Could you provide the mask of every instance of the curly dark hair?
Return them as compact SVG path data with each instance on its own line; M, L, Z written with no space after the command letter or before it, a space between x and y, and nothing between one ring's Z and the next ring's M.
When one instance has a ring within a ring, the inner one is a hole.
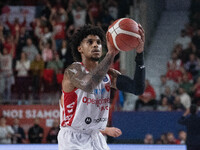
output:
M81 62L82 60L81 55L78 50L78 48L80 45L83 39L87 37L89 35L96 35L101 39L103 46L105 43L105 33L100 27L96 26L88 25L83 25L85 26L81 27L74 33L69 41L69 47L71 50L74 61L78 61Z

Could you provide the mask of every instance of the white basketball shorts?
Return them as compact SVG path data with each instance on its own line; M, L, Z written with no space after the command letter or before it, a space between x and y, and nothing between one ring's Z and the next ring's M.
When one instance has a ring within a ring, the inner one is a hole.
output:
M100 131L90 131L84 132L77 130L72 129L74 128L68 127L64 127L66 128L61 128L58 134L58 146L59 150L110 150L110 149L107 144L105 138Z

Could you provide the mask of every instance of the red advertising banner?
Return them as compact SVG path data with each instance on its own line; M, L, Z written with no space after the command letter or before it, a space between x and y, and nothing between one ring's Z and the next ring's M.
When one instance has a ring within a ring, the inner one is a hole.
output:
M27 136L28 129L34 124L34 119L36 118L40 118L40 125L44 130L44 137L43 142L47 141L46 140L46 136L49 130L52 126L54 119L59 119L60 114L58 105L0 105L0 116L2 116L6 117L7 120L7 124L12 125L13 123L13 118L19 118L20 122L20 126L25 130Z

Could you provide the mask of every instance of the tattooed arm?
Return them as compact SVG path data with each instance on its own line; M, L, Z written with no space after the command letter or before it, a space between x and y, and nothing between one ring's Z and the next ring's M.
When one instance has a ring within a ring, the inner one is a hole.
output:
M62 84L64 92L69 92L73 90L75 88L79 88L87 92L89 92L93 90L102 80L103 78L106 74L116 54L117 53L114 53L108 52L105 57L101 62L95 69L88 73L87 73L82 69L82 65L80 64L73 64L66 69L64 75L64 79Z

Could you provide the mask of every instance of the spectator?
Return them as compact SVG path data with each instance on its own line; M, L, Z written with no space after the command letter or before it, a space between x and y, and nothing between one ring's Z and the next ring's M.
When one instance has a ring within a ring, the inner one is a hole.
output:
M7 102L11 100L11 87L13 83L14 85L14 79L12 67L12 59L13 51L12 49L11 54L9 54L7 49L5 47L3 50L3 54L0 53L0 95L3 95L3 99L7 101Z
M173 80L173 81L178 83L180 81L180 77L181 79L183 75L182 72L178 69L176 69L176 64L174 63L172 63L170 67L167 71L166 76L168 80Z
M53 144L58 143L57 138L58 133L60 129L59 124L59 122L56 118L53 123L52 129L51 127L50 129L47 136L46 141L47 139L47 143L55 143Z
M32 77L33 85L32 83L33 89L33 98L38 100L39 99L40 85L40 81L44 68L44 62L41 58L41 55L39 54L38 53L36 57L35 55L35 60L32 61L30 67L30 69Z
M82 4L76 4L78 5L74 8L72 8L72 13L74 24L74 25L76 29L86 24L87 12L86 8L82 6L80 5Z
M66 30L65 32L66 28L65 30L67 20L67 16L66 11L62 8L59 9L59 13L60 11L59 15L57 14L55 9L53 8L51 9L50 22L53 28L53 32L56 45L56 50L59 50L60 49L62 44L62 39L63 41L66 37L66 32L65 34ZM63 16L65 17L62 17Z
M12 25L9 21L9 17L8 19L9 15L10 14L7 14L6 19L6 23L8 26L10 30L12 35L15 37L16 36L16 32L17 32L21 30L21 28L26 26L26 17L24 14L24 20L21 24L19 21L19 18L15 18L14 22Z
M25 137L26 139L24 129L21 127L20 127L19 123L19 119L17 118L15 118L13 122L12 128L14 132L13 136L12 137L12 143L14 144L18 143L16 144L22 143L26 143L25 139Z
M35 118L34 123L34 125L33 126L29 128L28 132L28 136L30 143L41 143L44 135L44 131L42 127L38 124L40 124L39 118Z
M67 42L68 41L64 40L62 42L62 47L58 52L60 59L64 65L64 68L68 67L71 63L72 65L73 59L71 56L72 56L71 51L68 47L67 49Z
M144 144L154 144L154 142L153 135L151 134L146 134L144 140Z
M181 100L179 96L176 96L173 102L172 109L172 110L181 111L185 109L182 103L181 104Z
M171 58L167 63L167 69L169 70L173 69L180 70L181 66L183 66L183 65L182 61L178 58L178 56L176 52L172 52L171 57Z
M10 127L12 126L6 125L6 118L5 117L1 117L0 120L0 144L11 144L11 138L14 133L13 129Z
M161 100L161 104L159 106L158 104L157 110L160 111L169 111L168 101L167 97L163 97Z
M113 19L114 20L118 19L118 2L117 4L116 0L108 0L107 5L108 11L110 15Z
M182 131L179 131L178 135L180 143L181 144L186 144L186 139L187 135L185 131L181 130Z
M191 98L185 91L182 87L179 87L179 88L178 92L179 90L180 101L183 105L185 109L189 109L191 105Z
M188 75L187 74L183 74L183 77L180 83L179 83L181 88L183 88L191 97L192 93L193 84L190 80L189 82Z
M192 75L194 80L196 80L197 77L200 70L200 64L199 59L194 55L196 54L192 53L189 55L189 60L185 63L185 67L186 71L190 72Z
M168 132L166 136L167 140L167 144L180 144L180 142L175 138L173 133L172 132Z
M16 45L17 43L16 52L17 52L16 55L16 59L20 59L21 54L22 50L22 48L26 45L26 41L29 35L29 32L28 34L25 27L22 27L19 33L20 34L16 34Z
M191 38L188 36L187 35L185 31L186 30L181 30L181 34L175 41L175 45L180 44L182 45L183 50L187 49L188 48L190 43L191 43Z
M166 76L167 75L161 75L160 78L161 84L160 82L159 90L160 88L159 95L162 97L163 94L165 93L166 87L169 87L172 93L174 93L178 88L178 84L172 80L168 80Z
M156 108L157 103L155 99L156 98L156 94L154 89L151 84L150 84L148 80L146 80L145 83L145 90L143 94L138 97L140 98L136 101L135 110L140 111L142 111L155 110Z
M174 101L175 97L175 93L172 93L170 87L166 86L164 93L161 95L161 98L166 97L167 99L167 103L170 105L172 105Z
M24 93L25 96L26 101L27 100L29 96L28 95L30 83L29 73L30 67L30 60L27 60L26 53L22 52L21 55L21 56L20 60L17 61L15 69L16 69L17 73L16 83L17 89L18 99L21 99Z
M93 25L96 25L98 21L99 19L100 21L101 13L101 5L95 0L91 0L89 4L88 5L88 13L90 17L90 19Z
M160 139L162 142L162 144L167 144L168 140L167 142L167 135L168 134L165 133L161 134Z
M42 58L45 64L49 63L48 62L53 60L53 52L52 47L50 41L45 43L41 42L43 41L41 39L40 44L39 46L42 54Z
M192 89L194 93L193 103L198 105L199 107L200 105L200 77L198 77L197 81L194 85Z
M199 129L200 125L200 118L197 114L197 106L195 105L191 105L190 109L185 111L185 112L182 117L178 120L178 124L179 123L185 126L186 126L187 134L186 144L187 146L187 150L199 150L200 144L200 127ZM188 116L189 113L191 113L192 114Z
M62 73L63 68L63 66L64 68L63 63L60 59L58 54L56 53L55 53L52 61L50 61L47 63L47 67L45 68L52 69L54 70L55 74Z
M31 38L27 38L26 43L26 47L25 45L22 49L22 51L26 53L28 60L30 60L32 62L36 56L37 54L38 56L38 50L34 44L33 43Z

